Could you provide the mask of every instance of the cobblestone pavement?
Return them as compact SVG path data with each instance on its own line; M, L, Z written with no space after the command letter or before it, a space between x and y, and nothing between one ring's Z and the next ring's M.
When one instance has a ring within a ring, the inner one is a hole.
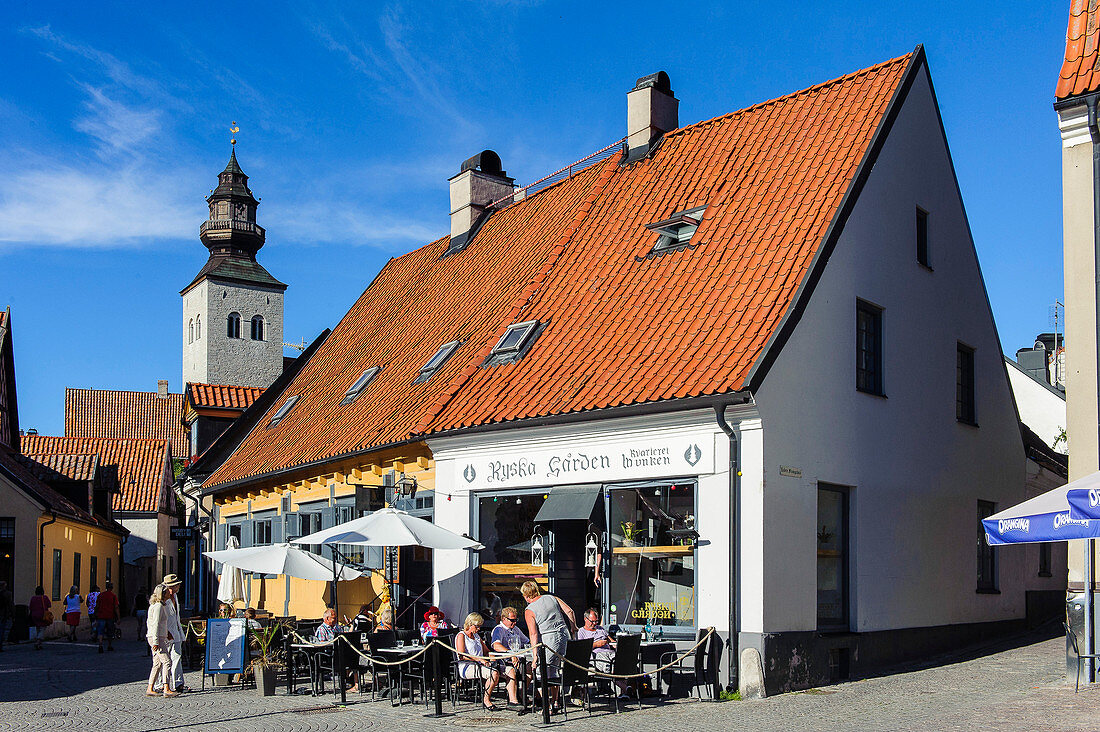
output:
M939 660L938 665L900 670L891 675L756 701L717 703L688 702L666 703L615 715L598 707L590 719L583 710L571 711L567 722L556 716L554 726L566 729L611 731L649 729L666 731L710 729L807 730L1004 730L1065 731L1100 730L1100 685L1076 693L1063 679L1064 639L1030 636ZM98 655L93 645L53 642L37 653L27 644L6 647L0 655L0 730L57 729L122 729L132 732L215 726L235 732L255 730L325 730L382 728L406 731L463 727L529 729L541 720L537 714L520 717L510 712L486 712L471 704L460 704L457 715L440 720L425 717L423 704L392 708L388 702L352 695L346 708L334 707L331 696L258 696L254 690L210 688L171 699L145 697L143 691L149 662L136 640L117 642L117 652ZM187 673L188 683L199 687L198 673Z

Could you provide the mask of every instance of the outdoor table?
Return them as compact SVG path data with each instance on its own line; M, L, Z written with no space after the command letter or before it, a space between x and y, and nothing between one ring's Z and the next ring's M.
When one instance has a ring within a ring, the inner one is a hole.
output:
M660 660L663 654L671 652L675 653L676 649L675 642L670 640L651 640L641 642L640 659L639 669L644 673L644 665L651 664L658 668L661 666ZM661 673L657 671L654 690L659 695L661 695Z
M424 649L422 645L407 645L399 647L381 648L372 649L375 654L386 656L386 660L390 662L400 660L406 657L414 655ZM396 667L398 670L398 676L397 691L396 695L391 694L391 706L400 706L404 693L404 681L405 663Z

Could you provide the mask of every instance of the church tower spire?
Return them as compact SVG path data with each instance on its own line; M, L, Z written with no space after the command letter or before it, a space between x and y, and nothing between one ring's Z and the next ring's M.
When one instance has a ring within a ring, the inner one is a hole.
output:
M283 294L288 286L273 277L257 260L257 253L265 244L267 231L256 222L259 202L249 187L248 178L236 160L235 141L229 161L218 177L218 185L207 198L210 217L200 225L200 239L209 252L207 262L191 282L180 293L183 299L183 383L208 383L266 388L282 373Z

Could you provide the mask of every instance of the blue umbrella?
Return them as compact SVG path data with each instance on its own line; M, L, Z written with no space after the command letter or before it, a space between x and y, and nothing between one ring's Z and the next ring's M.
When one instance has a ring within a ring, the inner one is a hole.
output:
M1067 492L1082 481L1076 481L1035 497L991 516L982 521L989 545L1062 541L1080 539L1100 538L1100 521L1074 517Z

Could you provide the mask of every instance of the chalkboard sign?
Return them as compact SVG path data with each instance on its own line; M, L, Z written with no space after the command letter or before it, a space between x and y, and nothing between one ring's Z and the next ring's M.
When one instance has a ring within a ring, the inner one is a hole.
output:
M246 667L248 643L247 634L247 619L241 618L213 619L207 621L205 660L205 674L223 673L243 673Z

